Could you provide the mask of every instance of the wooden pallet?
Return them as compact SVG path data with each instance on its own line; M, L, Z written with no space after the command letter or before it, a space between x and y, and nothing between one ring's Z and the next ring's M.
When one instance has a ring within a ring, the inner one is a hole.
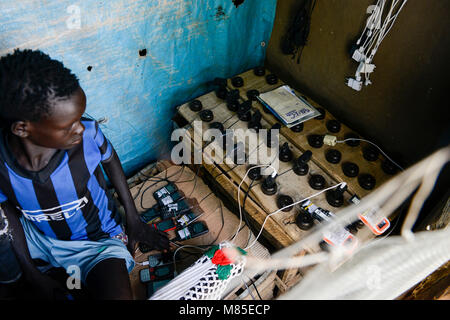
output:
M277 276L275 271L263 273L260 277L251 279L247 281L243 284L233 289L223 300L272 300L274 297L274 293L275 287L280 285L281 282Z
M359 184L356 177L350 178L344 175L341 166L344 162L352 162L358 165L360 174L368 173L374 176L376 180L376 188L392 177L392 175L387 174L381 169L382 162L386 160L381 153L376 161L367 161L363 156L363 149L371 145L366 142L361 142L359 146L352 147L344 143L339 143L333 147L325 145L318 149L310 146L307 139L308 135L317 134L322 135L329 134L337 136L338 140L344 140L347 134L354 133L359 134L342 123L340 123L341 129L336 133L330 133L326 125L329 120L337 120L334 116L322 106L299 91L295 90L296 94L304 98L314 107L325 111L325 118L321 120L314 119L304 122L304 127L302 131L297 133L286 127L282 126L280 132L288 141L294 145L302 152L308 150L312 151L313 155L312 160L326 172L338 181L345 181L348 185L351 192L356 194L361 197L367 195L370 191L362 188ZM261 93L267 92L285 84L280 80L275 84L271 85L267 83L265 76L258 76L254 74L253 69L237 75L243 79L244 86L237 88L232 85L232 81L228 80L227 82L229 89L238 89L242 100L248 100L247 93L250 90L257 90ZM260 111L266 121L271 125L280 121L272 114L265 112L261 103L257 102L253 102L254 109ZM338 164L332 164L326 160L325 155L329 149L335 149L341 152L342 158ZM266 75L271 73L268 69Z
M309 162L310 172L307 176L298 176L292 172L292 162L284 162L280 161L278 183L278 194L289 195L296 201L312 195L318 192L309 186L308 180L311 174L320 174L325 178L327 186L337 185L338 181L326 172L313 161ZM214 120L210 122L202 122L198 125L193 122L197 114L190 109L188 104L181 105L178 112L190 123L195 125L186 127L190 133L190 137L199 136L208 129L211 122L216 121L230 125L226 128L248 130L247 122L238 120L236 114L228 110L225 103L213 105ZM239 165L223 163L217 151L222 151L221 146L215 141L209 144L200 140L200 145L191 139L192 146L203 149L203 157L214 161L217 172L212 178L218 178L222 175L228 176L231 184L236 185L231 196L237 200L237 188L247 172L249 166L245 164ZM273 220L277 230L282 229L275 234L285 233L284 237L274 243L275 246L290 244L303 238L310 231L304 231L298 228L294 222L297 208L293 208L288 212L280 212L270 217L268 221ZM259 209L262 220L259 225L261 226L266 216L279 209L276 203L277 195L265 195L261 189L261 181L257 181L250 190L249 197ZM314 204L334 212L338 211L327 203L325 192L313 199ZM246 145L246 153L249 154L260 148L267 148L264 143L258 142L253 145ZM247 177L242 184L240 193L241 203L245 192L252 181ZM296 146L291 144L290 148L295 158L303 153ZM261 122L263 128L269 129L271 127L263 118ZM343 199L348 200L353 194L346 192ZM280 145L288 140L280 134ZM208 104L203 104L203 109L208 109ZM276 149L272 154L276 154ZM200 96L199 100L203 102Z
M286 162L279 162L277 182L278 190L276 195L268 196L261 191L261 181L254 182L245 204L245 211L258 229L266 221L262 235L277 248L285 247L305 237L310 233L297 227L295 220L298 210L297 206L287 212L278 212L266 220L266 216L278 210L276 199L281 194L291 196L295 202L318 192L309 186L308 179L313 174L319 174L325 178L327 187L335 185L340 182L347 182L348 189L344 196L344 207L350 205L349 198L355 194L362 198L372 191L360 187L357 178L349 178L343 174L341 164L348 161L358 164L360 174L369 173L376 178L376 188L390 178L380 167L384 157L380 156L376 161L368 161L364 159L362 150L368 143L361 142L356 148L343 143L331 147L311 148L306 137L312 134L324 135L328 133L326 126L327 121L336 119L325 110L325 118L321 120L312 119L305 122L303 132L296 133L283 125L280 130L280 146L287 141L293 154L293 160ZM190 136L186 142L198 148L205 159L209 160L208 164L203 164L210 177L230 200L234 201L237 209L238 187L242 182L239 198L242 206L244 195L251 182L250 178L243 179L250 165L246 164L234 164L229 157L225 157L229 162L223 161L223 150L218 141L204 142L199 135L210 128L210 123L221 122L225 129L248 129L248 123L239 119L236 113L229 110L224 100L218 98L214 91L196 99L202 103L202 109L208 109L212 111L214 119L209 122L200 120L200 112L195 112L190 109L190 102L179 107L178 112L189 124L185 128ZM238 89L241 102L247 100L247 91L256 89L260 92L268 91L282 85L280 81L274 85L268 85L264 77L258 77L251 70L240 75L244 83L242 87L237 88L233 86L231 80L227 80L228 90ZM303 277L300 269L290 269L282 272L276 279L282 292L297 283ZM309 163L310 170L307 176L297 176L292 169L294 160L308 150L312 152L312 159ZM271 114L265 112L263 106L258 102L252 102L252 111L258 110L262 114L261 124L263 129L270 129L278 120ZM244 143L247 156L268 146L263 141L256 139L251 143L247 143L244 136L238 136L238 140ZM326 199L326 194L322 193L312 199L314 204L338 214L340 208L332 207ZM342 158L339 164L332 164L325 159L325 152L331 148L341 151ZM357 237L360 242L365 242L375 237L366 226L357 232ZM349 133L354 133L351 129L342 124L339 133L332 133L342 140ZM315 108L324 108L303 95ZM318 245L305 250L309 252L316 252L320 249ZM304 250L298 254L305 254Z

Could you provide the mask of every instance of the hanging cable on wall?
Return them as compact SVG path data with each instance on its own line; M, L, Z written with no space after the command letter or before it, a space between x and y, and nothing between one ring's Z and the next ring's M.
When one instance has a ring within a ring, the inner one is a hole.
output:
M378 50L380 45L392 28L399 14L408 0L392 0L390 6L387 4L388 0L377 0L376 4L368 7L366 12L370 15L367 20L366 24L359 38L351 51L352 59L359 62L354 78L346 78L346 85L357 91L361 91L363 84L366 86L371 85L370 74L373 73L376 67L372 62L376 53Z
M294 19L282 41L281 48L283 54L288 55L292 55L292 59L295 59L297 56L297 65L300 61L300 59L303 49L303 47L307 44L307 40L309 35L311 20L311 16L315 6L317 0L305 0L302 4L294 18Z

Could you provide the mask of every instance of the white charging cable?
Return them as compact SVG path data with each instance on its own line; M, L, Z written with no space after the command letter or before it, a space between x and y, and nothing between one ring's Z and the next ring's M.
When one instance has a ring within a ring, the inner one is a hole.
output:
M331 146L335 146L338 143L344 143L348 141L362 141L370 144L374 146L391 162L395 165L402 171L404 171L404 169L388 156L379 146L372 142L368 140L359 138L349 138L342 140L337 140L336 136L330 135L325 135L324 140L323 139L324 144Z
M250 171L256 168L261 167L269 167L273 169L273 171L271 175L272 178L275 178L277 174L277 170L270 164L268 165L257 165L250 168L247 171L240 183L238 187L238 191L237 196L239 212L239 217L240 219L238 227L235 234L234 235L231 239L230 243L231 242L233 243L239 232L242 222L242 210L240 202L240 194L241 186Z
M384 9L387 8L386 4L386 0L378 0L376 4L368 7L367 13L371 13L364 28L364 29L356 43L359 47L352 53L352 59L356 60L359 64L355 73L354 78L346 78L346 85L357 91L362 90L363 82L365 86L371 85L370 74L373 73L376 67L372 62L377 51L381 43L392 28L400 12L408 0L392 0L391 5L385 17L383 23L382 21ZM364 43L360 44L364 36L366 36ZM364 82L363 81L362 76L364 76ZM397 5L401 2L400 6Z
M335 185L322 190L308 197L302 199L286 206L279 209L267 215L264 221L258 234L252 243L243 250L247 250L253 246L262 233L264 226L267 221L268 218L277 213L278 213L283 210L291 207L298 204L317 196L327 191L347 184L345 182L341 182L341 183Z

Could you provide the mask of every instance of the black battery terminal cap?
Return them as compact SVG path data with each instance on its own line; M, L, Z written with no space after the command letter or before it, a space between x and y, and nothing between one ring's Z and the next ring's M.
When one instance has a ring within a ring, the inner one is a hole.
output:
M264 76L266 71L265 72L265 68L262 66L258 66L253 69L254 74L257 76Z
M269 195L274 195L277 191L277 186L275 178L271 176L268 176L263 182L261 185L262 190L264 194Z
M219 122L214 122L209 125L209 127L212 129L216 129L220 130L222 134L225 133L225 129L223 124Z
M205 109L200 112L200 117L202 121L209 122L213 120L214 118L213 112L212 111L208 109Z
M353 139L359 139L360 137L355 133L349 133L344 136L344 140L346 140L348 141L345 142L348 146L355 147L360 145L360 140L351 140ZM346 139L351 139L349 140Z
M320 148L323 146L324 136L315 134L311 134L313 135L308 135L307 139L310 146L314 148Z
M318 174L312 174L310 177L308 182L309 182L310 187L314 189L315 190L321 190L325 188L326 183L325 179L322 175Z
M290 128L291 130L292 131L297 133L303 131L304 127L304 123L302 123L304 122L300 123L296 125L295 125Z
M316 109L320 114L313 119L319 120L323 120L325 117L326 113L325 109L324 109L320 107L316 108Z
M298 175L303 176L307 174L309 170L309 166L308 163L310 160L312 156L312 152L309 150L307 150L298 158L293 167L293 169L294 173Z
M248 177L253 180L260 180L262 178L261 171L261 167L253 167L249 170L248 175Z
M278 83L278 77L274 74L269 74L266 76L266 80L267 84L272 85L274 85Z
M225 100L226 100L228 92L227 88L222 86L218 87L215 91L216 96L220 99Z
M339 132L341 128L341 123L336 120L332 119L334 120L331 120L327 121L326 126L329 132L333 133L337 133Z
M215 77L213 81L213 85L220 87L226 87L227 85L227 79L218 77Z
M342 165L342 170L344 174L348 177L354 177L358 176L359 172L359 168L358 165L352 162L344 162Z
M296 225L302 230L306 231L311 229L314 225L314 220L309 213L303 210L301 210L298 214L295 219Z
M365 173L367 174L362 174L358 176L358 182L361 187L366 190L371 190L375 187L376 183L376 181L375 177L370 174Z
M259 91L255 89L250 89L252 90L247 91L247 93L246 93L249 100L256 101L257 101L257 97L261 94L260 93Z
M202 110L202 102L199 100L196 99L194 100L189 103L189 107L192 111L197 112L201 110Z
M363 148L363 157L368 161L375 161L377 160L379 156L379 152L378 149L370 145Z
M233 86L238 88L243 86L244 85L244 81L241 76L237 76L233 78L232 77L231 82Z
M335 149L328 149L325 155L326 160L330 163L334 164L338 164L341 160L342 157L341 152Z
M337 187L326 192L326 197L327 201L331 206L336 207L340 207L344 204L344 200L343 193L347 190L347 186L348 185L344 184L342 185Z
M257 133L262 127L262 126L260 122L262 118L262 116L259 110L256 110L251 116L251 118L249 122L248 123L248 128L251 129L255 130Z
M386 174L390 175L394 175L398 172L398 168L389 160L388 161L387 159L382 162L382 169Z
M288 212L292 210L293 206L291 206L294 202L292 198L293 197L291 197L287 195L279 195L277 199L277 205L279 209L282 209L283 212ZM289 205L290 207L286 208L283 208Z
M288 143L289 142L286 142L280 147L279 152L279 159L284 162L288 162L292 159L293 155Z

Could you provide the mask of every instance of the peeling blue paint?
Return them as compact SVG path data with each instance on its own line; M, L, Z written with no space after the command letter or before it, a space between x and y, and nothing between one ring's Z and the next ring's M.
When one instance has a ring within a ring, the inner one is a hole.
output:
M237 8L231 0L192 0L119 0L101 1L87 0L75 2L66 0L32 1L2 0L0 4L0 54L4 55L16 48L40 49L56 59L60 60L78 76L88 98L87 113L96 118L107 117L108 121L103 127L104 132L116 148L127 175L168 152L170 143L171 121L177 106L211 90L209 83L216 77L228 77L264 63L265 47L261 46L261 42L268 43L275 15L276 0L247 0ZM146 56L138 55L141 49L146 49Z

